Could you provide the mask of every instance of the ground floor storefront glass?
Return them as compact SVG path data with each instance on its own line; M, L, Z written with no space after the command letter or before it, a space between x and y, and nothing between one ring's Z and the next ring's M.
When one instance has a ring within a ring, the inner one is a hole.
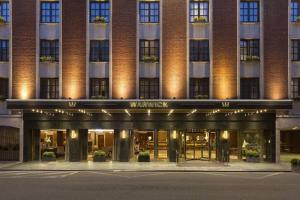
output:
M288 131L281 131L280 136L280 160L283 162L289 162L293 159L300 159L300 131L298 130L292 130Z

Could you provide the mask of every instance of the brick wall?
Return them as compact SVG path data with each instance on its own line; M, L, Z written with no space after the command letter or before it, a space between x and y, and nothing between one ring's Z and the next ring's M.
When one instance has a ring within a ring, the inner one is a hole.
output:
M266 99L283 99L288 97L288 55L289 51L288 46L288 15L289 9L287 0L264 0L264 91L264 95Z
M136 29L136 17L137 13L136 4L136 0L119 0L113 1L112 10L112 73L112 97L115 98L128 98L128 99L136 97L136 61L136 36L137 38Z
M23 99L35 98L36 94L36 0L13 0L12 3L12 54L12 98Z
M213 0L213 48L212 46L213 54L213 94L213 98L220 99L231 99L237 97L237 0Z
M78 99L86 97L86 0L62 0L62 94L64 98L69 98Z
M162 21L163 31L162 38L163 42L162 47L162 88L163 98L173 98L182 99L186 98L187 86L187 32L187 0L163 0L163 12Z

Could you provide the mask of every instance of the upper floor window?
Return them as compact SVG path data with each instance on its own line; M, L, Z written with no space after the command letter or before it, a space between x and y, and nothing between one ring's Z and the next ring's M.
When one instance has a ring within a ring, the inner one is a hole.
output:
M258 99L260 98L259 89L259 78L241 78L241 80L240 85L241 83L240 91L241 95L241 99Z
M240 21L243 22L259 22L259 2L257 1L241 1L240 6Z
M0 23L5 23L9 21L9 2L0 2Z
M292 40L291 43L291 51L292 61L300 61L300 40L298 39L294 39L296 40Z
M93 62L108 62L109 60L109 40L91 40L90 43L90 61Z
M300 97L300 78L293 78L292 81L292 98L295 99L299 99Z
M159 99L159 78L140 78L139 87L139 95L140 99Z
M44 39L40 41L40 61L43 62L58 62L59 60L59 40L44 40Z
M9 41L7 40L0 40L0 61L5 62L9 61Z
M190 22L196 22L205 23L209 22L209 2L207 1L191 1L190 4Z
M209 78L191 78L190 81L190 98L193 99L208 99L209 97Z
M242 39L240 42L240 49L241 57L241 61L256 61L260 59L260 53L259 40L257 39Z
M93 23L109 23L110 19L110 6L109 1L91 1L90 4L90 22Z
M40 22L43 23L59 23L60 21L60 6L58 1L48 1L50 2L43 1L45 2L41 2L40 7Z
M97 99L105 99L109 98L109 82L108 78L91 78L90 81L90 98Z
M159 6L159 2L155 2L149 1L150 2L145 1L141 1L139 5L139 14L140 22L143 23L159 23L159 13L160 11Z
M292 22L296 22L300 21L300 1L298 0L292 0L291 5L291 20Z
M209 41L207 40L190 40L190 61L194 62L195 61L209 61Z
M43 99L58 99L59 97L59 79L57 78L41 78L40 83L40 98Z
M159 56L160 52L159 47L159 40L140 40L140 61L145 62L158 62L159 60Z
M9 83L9 82L7 78L0 78L0 100L4 100L8 98L8 94L9 88L8 89Z

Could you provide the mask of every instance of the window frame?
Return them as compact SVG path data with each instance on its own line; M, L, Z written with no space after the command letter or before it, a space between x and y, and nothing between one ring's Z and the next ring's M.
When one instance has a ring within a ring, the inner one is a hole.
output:
M292 39L291 42L291 60L294 61L300 61L300 39Z
M243 23L256 23L260 22L260 2L258 1L241 1L240 4L240 22ZM256 3L257 7L253 7ZM243 7L243 5L247 5L247 7ZM254 13L257 12L257 14ZM243 11L244 9L244 13Z
M110 21L110 11L111 7L110 2L106 0L107 1L90 1L89 6L89 22L92 23L98 23L95 21L96 17L103 17L105 18L105 22L102 23L109 23ZM98 7L97 8L93 8L93 5L98 5ZM94 13L95 11L95 15Z
M40 23L60 23L60 2L58 1L41 1L40 4ZM48 3L49 5L50 6L44 9L43 6L43 5L47 5ZM48 12L47 16L44 12Z
M90 56L89 58L90 62L109 62L109 40L90 40Z
M9 1L0 1L0 16L3 17L5 23L8 23L10 20L10 5Z
M160 43L159 39L152 40L140 39L139 44L139 59L141 62L145 62L145 56L151 57L154 56L156 57L156 61L154 62L159 62L160 58Z
M160 23L160 2L158 1L140 1L139 4L139 23ZM147 5L148 8L144 8L146 7L145 5ZM152 5L154 5L154 8L152 8ZM154 12L154 14L151 13ZM144 5L144 7L142 6Z
M9 60L9 40L0 40L0 62L8 62Z
M40 78L40 98L43 99L59 99L59 78Z
M209 99L210 94L209 87L209 78L196 78L192 77L194 78L190 78L190 95L189 93L190 99Z
M240 80L240 93L241 99L259 99L260 97L260 79L258 78L248 78L242 77Z
M294 23L299 21L300 19L299 16L300 18L300 1L298 0L292 0L291 3L291 22L295 22ZM293 7L296 5L297 5L297 7ZM299 17L299 20L298 19Z
M1 98L6 99L8 99L9 95L9 80L8 78L0 77L0 94Z
M209 6L209 1L190 1L189 10L189 22L192 23L209 23L210 20L209 19L210 15L209 14L210 4ZM205 21L201 22L202 21L197 21L194 19L202 17L205 18ZM197 5L197 8L196 8L192 6ZM207 6L205 8L204 4L205 5ZM194 13L196 12L197 14ZM202 12L203 14L200 13ZM202 4L203 6L201 6ZM206 15L205 13L206 11Z
M260 39L240 39L240 61L260 61Z
M49 57L54 58L52 62L59 62L59 39L51 40L41 39L40 42L40 61L43 62L41 59L43 57ZM43 46L47 44L49 46Z
M159 78L147 78L143 77L139 79L139 99L159 99L160 94L159 83Z
M209 40L205 39L197 40L199 39L192 39L190 40L189 49L189 58L190 62L209 62L210 60L210 47Z
M89 95L91 99L94 98L100 97L100 96L104 98L102 99L108 99L109 97L109 78L90 78L90 93ZM98 86L98 90L97 88Z

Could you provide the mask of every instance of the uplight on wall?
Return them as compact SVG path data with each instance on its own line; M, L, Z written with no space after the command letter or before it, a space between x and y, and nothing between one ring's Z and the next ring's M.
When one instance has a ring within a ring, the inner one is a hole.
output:
M128 137L128 132L126 130L122 130L120 135L121 139L127 139Z
M71 138L73 139L77 139L78 137L78 132L77 134L75 130L72 130L71 133Z
M172 139L177 139L177 132L178 131L174 130L172 132Z
M227 130L225 130L222 134L222 139L227 140L229 139L229 134Z

